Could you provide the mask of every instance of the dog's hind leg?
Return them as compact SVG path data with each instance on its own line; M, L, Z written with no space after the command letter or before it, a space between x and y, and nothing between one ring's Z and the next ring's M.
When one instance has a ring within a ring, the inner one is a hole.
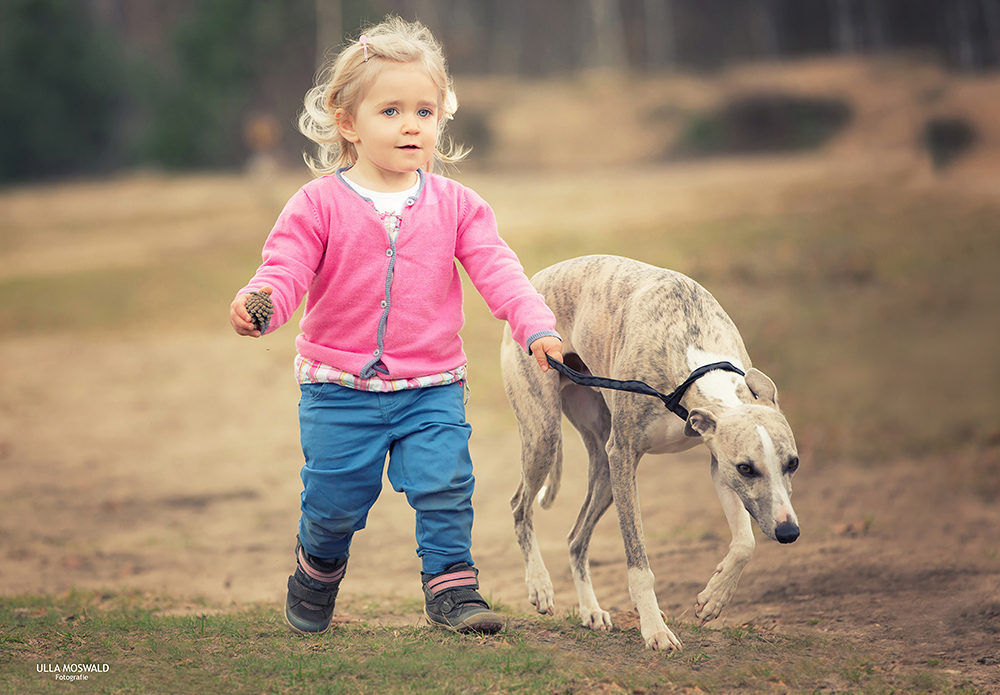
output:
M609 630L612 625L609 613L600 607L593 589L589 567L589 545L595 525L611 505L612 494L606 446L610 430L610 414L601 396L587 387L571 386L564 389L562 395L563 412L581 435L589 456L588 491L576 522L568 537L571 568L578 596L580 617L583 626L593 629Z
M538 368L533 358L527 356L514 344L505 340L502 352L502 369L505 386L518 423L521 440L521 480L511 500L515 532L525 563L525 577L529 600L540 613L552 613L554 609L554 592L551 580L542 558L533 526L533 507L535 500L553 469L561 466L562 452L561 417L558 376L554 371L544 375Z
M549 574L543 561L533 526L533 505L539 491L544 484L550 468L562 457L561 438L557 419L555 431L540 432L531 428L521 427L522 449L522 479L511 501L516 536L525 562L525 580L528 591L528 598L539 613L552 613L554 609L554 592Z

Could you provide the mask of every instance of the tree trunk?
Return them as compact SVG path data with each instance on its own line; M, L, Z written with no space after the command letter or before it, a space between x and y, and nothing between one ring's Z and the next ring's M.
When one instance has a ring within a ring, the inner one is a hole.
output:
M974 39L972 33L974 29L968 0L954 0L953 40L955 46L954 53L956 62L959 68L964 71L972 71L976 66Z
M343 22L341 0L316 0L315 8L316 18L316 42L315 63L318 71L326 62L327 58L343 40Z
M831 26L833 37L833 44L835 49L843 53L849 53L854 51L856 44L851 4L851 0L832 0L831 12L832 16Z
M490 72L497 74L519 74L521 70L521 33L522 19L525 15L521 0L507 0L503 2L486 3L486 29L490 55L488 60Z
M646 54L647 69L656 70L665 67L672 70L676 68L676 56L673 13L673 0L644 0L646 39Z
M591 18L591 25L593 33L593 51L590 62L592 67L623 69L627 63L621 9L618 0L590 0Z
M993 65L1000 64L1000 4L995 0L981 0L982 13L985 19L985 23L986 42L989 48L990 54L989 59Z
M865 0L865 8L868 44L875 51L879 52L884 50L886 46L886 42L884 26L883 0Z
M779 56L778 38L774 0L754 0L751 6L752 18L752 27L755 50L758 57L769 59L775 59Z

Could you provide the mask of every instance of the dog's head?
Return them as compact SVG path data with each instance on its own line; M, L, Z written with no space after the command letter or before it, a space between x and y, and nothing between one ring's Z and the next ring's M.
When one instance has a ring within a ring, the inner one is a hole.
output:
M700 436L712 454L712 475L715 480L736 493L766 536L782 543L793 543L799 536L798 520L790 501L792 490L791 479L799 464L797 449L790 427L778 408L776 388L771 380L758 370L749 369L746 376L746 383L756 401L738 407L696 408L690 411L684 430L687 436Z

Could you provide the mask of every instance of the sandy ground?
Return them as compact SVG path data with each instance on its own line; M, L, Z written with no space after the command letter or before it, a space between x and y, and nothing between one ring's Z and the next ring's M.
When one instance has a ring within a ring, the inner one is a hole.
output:
M183 597L203 596L215 603L283 600L285 580L291 569L299 487L295 384L290 377L287 350L222 334L77 343L41 338L0 341L4 385L0 399L0 486L0 591L58 593L74 588L131 587ZM965 474L980 467L970 460L982 451L927 461L896 461L874 470L839 464L812 471L807 461L796 478L795 504L804 534L793 546L783 546L761 539L734 600L718 624L754 624L854 640L869 647L882 665L940 664L1000 693L1000 508L985 501ZM728 546L728 530L709 477L707 451L700 448L677 457L649 457L639 470L645 534L662 610L683 621L693 621L691 605ZM474 391L468 414L476 429L472 444L477 470L475 551L485 591L516 612L528 612L521 557L513 536L508 501L519 479L517 430L508 411L479 407ZM387 489L355 544L341 603L351 610L383 598L419 598L419 565L414 553L412 515L403 498ZM558 608L565 611L576 603L563 542L584 494L585 466L579 440L570 435L563 488L554 508L536 516L539 536L555 584ZM592 547L594 584L605 608L630 611L622 547L613 511L599 525ZM383 615L382 621L409 620L414 616ZM38 373L62 378L38 380Z

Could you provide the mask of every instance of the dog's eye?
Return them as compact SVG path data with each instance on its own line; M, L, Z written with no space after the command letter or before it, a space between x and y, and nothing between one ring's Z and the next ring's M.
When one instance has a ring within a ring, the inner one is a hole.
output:
M799 466L799 461L798 457L794 457L787 462L786 470L790 473L796 471Z
M736 466L738 471L745 476L749 476L753 475L755 471L752 465L745 463L741 463Z

